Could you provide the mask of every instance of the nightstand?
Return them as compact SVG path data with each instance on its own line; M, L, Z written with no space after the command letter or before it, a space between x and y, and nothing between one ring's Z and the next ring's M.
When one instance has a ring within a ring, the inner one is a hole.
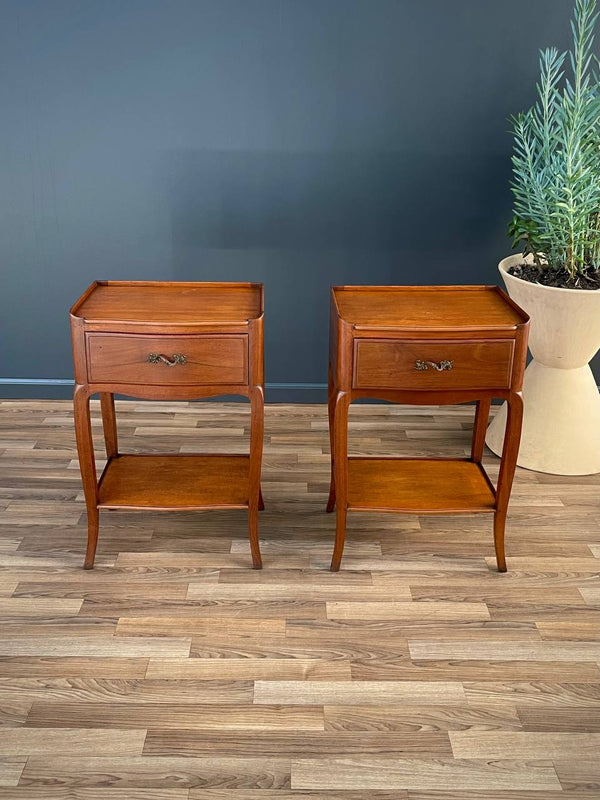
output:
M504 535L508 503L516 465L522 423L523 403L521 394L527 349L529 317L498 287L478 286L434 287L397 287L339 286L331 289L329 383L328 401L331 450L331 484L327 510L336 509L336 535L331 570L339 570L345 539L348 510L434 514L490 513L494 515L494 540L498 571L506 571ZM470 459L421 459L348 457L348 408L356 398L374 398L404 404L442 404L476 402L474 431ZM493 486L481 464L486 429L492 398L505 399L508 407L507 427L497 486Z
M247 508L253 568L262 567L258 536L258 509L263 507L260 483L264 423L263 284L237 283L101 282L93 283L72 308L70 318L75 370L74 413L78 453L88 517L88 540L84 568L92 569L97 545L100 509L190 510L216 508ZM187 400L222 395L241 395L249 397L251 409L250 455L193 454L153 455L119 453L114 400L114 393L150 400ZM98 481L96 472L90 418L89 397L99 392L108 463Z

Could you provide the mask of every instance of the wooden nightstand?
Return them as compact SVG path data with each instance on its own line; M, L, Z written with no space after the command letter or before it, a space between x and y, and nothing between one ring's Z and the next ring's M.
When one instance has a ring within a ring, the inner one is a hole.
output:
M329 419L332 462L331 485L327 511L336 510L336 535L331 571L339 570L344 546L347 510L432 514L493 513L495 550L499 571L505 571L504 534L507 510L519 446L523 406L521 391L526 357L529 317L497 287L332 287L330 324ZM476 401L475 422L470 459L417 459L348 457L348 407L355 398L376 398L398 403L419 404L444 404ZM481 464L486 429L492 398L506 399L508 406L507 427L497 487L493 486Z
M232 283L95 282L73 306L70 317L75 369L74 413L78 452L88 516L88 541L84 568L93 568L98 535L99 509L127 509L182 510L217 508L247 508L253 567L261 568L258 534L258 509L263 507L260 483L264 423L263 284ZM146 399L187 400L227 394L246 395L251 403L251 429L249 455L149 455L119 454L113 393ZM108 462L98 482L96 472L90 418L89 398L99 392Z

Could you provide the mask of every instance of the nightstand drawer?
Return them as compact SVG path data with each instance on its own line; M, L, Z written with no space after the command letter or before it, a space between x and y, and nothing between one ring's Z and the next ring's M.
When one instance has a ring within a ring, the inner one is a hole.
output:
M514 345L514 340L405 340L355 339L353 388L360 389L378 388L394 390L398 389L433 390L460 389L503 389L510 388Z
M109 383L163 385L244 385L248 383L248 337L244 335L139 335L90 333L86 335L86 346L89 383Z

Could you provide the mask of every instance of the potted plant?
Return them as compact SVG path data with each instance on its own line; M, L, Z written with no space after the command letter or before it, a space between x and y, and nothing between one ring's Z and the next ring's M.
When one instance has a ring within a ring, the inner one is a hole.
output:
M573 50L567 54L552 48L541 51L537 102L532 108L512 118L514 137L512 192L514 196L514 216L509 228L514 247L521 243L523 253L503 259L498 267L510 295L531 317L529 345L533 358L525 373L523 430L518 465L534 470L562 475L580 475L600 472L600 395L588 363L600 347L600 92L599 63L592 50L597 19L596 0L576 0L573 24ZM493 452L501 454L506 414L504 406L489 426L486 441Z

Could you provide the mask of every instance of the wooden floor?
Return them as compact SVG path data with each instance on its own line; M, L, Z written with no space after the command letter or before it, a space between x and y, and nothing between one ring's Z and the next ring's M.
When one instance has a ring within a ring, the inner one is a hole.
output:
M328 573L335 518L324 513L329 471L327 417L324 405L267 407L261 534L264 570L251 571L244 510L180 513L103 511L95 570L84 573L85 514L75 453L70 402L1 402L0 407L0 788L0 799L148 800L536 800L600 798L600 477L562 478L518 469L507 529L508 574L495 572L490 516L428 517L351 513L342 571ZM121 448L127 451L245 451L248 443L248 410L244 404L118 402ZM353 454L468 455L473 407L421 408L363 405L351 409L350 449ZM94 431L101 451L99 408L94 404ZM488 453L485 461L495 477L498 459Z

